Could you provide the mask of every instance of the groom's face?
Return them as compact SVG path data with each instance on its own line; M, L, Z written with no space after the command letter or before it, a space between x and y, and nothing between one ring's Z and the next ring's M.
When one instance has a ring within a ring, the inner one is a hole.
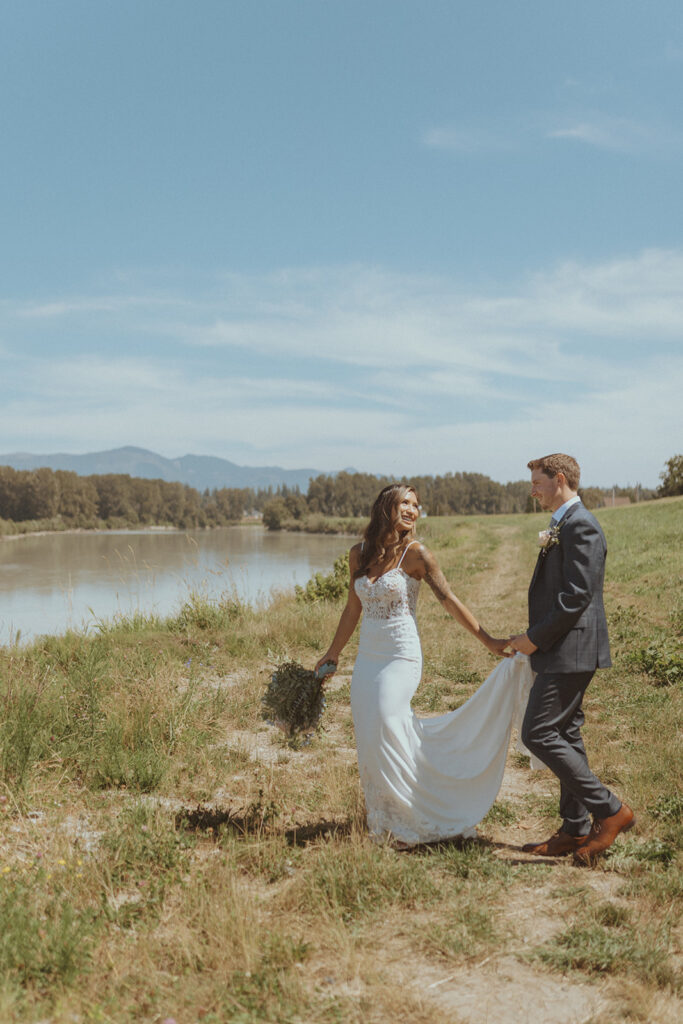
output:
M553 510L562 504L560 499L563 477L561 473L554 477L550 477L541 470L533 470L531 476L531 496L537 500L544 511Z

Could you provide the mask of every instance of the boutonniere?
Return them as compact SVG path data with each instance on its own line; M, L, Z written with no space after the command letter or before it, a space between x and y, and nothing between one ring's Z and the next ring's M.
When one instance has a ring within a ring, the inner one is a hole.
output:
M538 537L538 541L541 548L541 554L546 555L552 546L560 544L560 534L561 524L556 524L548 529L539 532Z

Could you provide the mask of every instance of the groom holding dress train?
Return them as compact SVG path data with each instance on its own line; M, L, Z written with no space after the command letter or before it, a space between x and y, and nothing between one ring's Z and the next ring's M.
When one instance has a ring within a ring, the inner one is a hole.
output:
M561 828L548 840L523 846L523 850L545 856L558 856L572 853L576 865L589 865L622 833L635 823L633 811L606 788L590 770L580 730L585 718L582 709L583 696L596 670L611 665L603 596L606 544L602 528L577 495L580 469L575 459L563 454L553 454L530 462L532 493L543 509L554 512L549 529L540 534L541 549L529 589L529 624L528 632L511 637L512 649L531 656L531 666L537 674L530 695L522 729L522 739L527 749L552 770L560 781Z

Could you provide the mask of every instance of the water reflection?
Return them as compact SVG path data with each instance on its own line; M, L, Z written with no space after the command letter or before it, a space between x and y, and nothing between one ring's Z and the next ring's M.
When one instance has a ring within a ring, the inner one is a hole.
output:
M0 643L9 643L19 631L23 638L96 624L97 620L138 611L167 614L177 609L190 590L200 590L213 598L228 590L247 602L266 602L273 590L292 589L295 583L304 583L315 571L328 570L336 557L350 546L349 537L270 533L257 526L239 526L209 531L155 531L60 534L0 541Z

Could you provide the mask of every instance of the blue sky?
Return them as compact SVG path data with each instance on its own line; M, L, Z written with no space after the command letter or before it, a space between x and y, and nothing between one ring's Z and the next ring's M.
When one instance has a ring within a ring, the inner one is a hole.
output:
M683 448L681 412L683 313L683 8L679 1L429 0L24 0L5 6L0 47L0 121L3 151L0 201L0 451L82 452L134 443L169 456L210 453L241 463L408 474L474 470L504 481L525 476L528 458L559 449L578 456L586 484L655 483L666 459Z

